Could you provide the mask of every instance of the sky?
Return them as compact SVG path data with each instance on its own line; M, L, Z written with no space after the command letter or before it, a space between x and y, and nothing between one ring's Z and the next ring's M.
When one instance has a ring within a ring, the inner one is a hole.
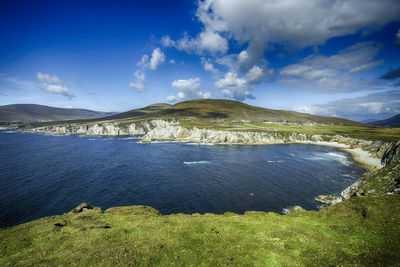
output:
M68 108L82 108L95 110L120 112L161 102L173 104L184 100L202 98L219 98L236 100L261 107L299 111L320 115L341 117L361 121L384 119L400 113L400 0L227 0L125 1L43 1L1 0L0 6L0 105L29 103Z

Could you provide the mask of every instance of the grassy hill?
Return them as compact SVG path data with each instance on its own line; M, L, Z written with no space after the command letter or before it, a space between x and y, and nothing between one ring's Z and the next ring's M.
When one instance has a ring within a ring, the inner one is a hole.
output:
M112 120L114 120L130 118L135 117L141 117L149 115L153 113L158 113L156 112L162 111L171 107L171 105L164 103L157 103L138 109L134 109L129 111L116 114L111 116L107 116L107 117L103 119Z
M338 118L317 116L309 114L283 110L276 110L252 106L241 102L229 100L215 99L197 99L178 103L158 113L161 116L169 116L178 117L189 116L194 117L219 119L242 120L259 121L280 122L285 121L289 122L308 123L318 123L344 125L355 126L365 126L365 124L349 120Z
M81 119L98 118L108 116L114 113L106 112L101 112L83 109L58 108L40 105L32 104L14 104L10 105L0 106L0 122L24 122L45 121L49 121L72 120Z
M394 116L384 120L370 122L369 124L375 125L377 126L394 127L399 127L400 125L400 114L398 114Z

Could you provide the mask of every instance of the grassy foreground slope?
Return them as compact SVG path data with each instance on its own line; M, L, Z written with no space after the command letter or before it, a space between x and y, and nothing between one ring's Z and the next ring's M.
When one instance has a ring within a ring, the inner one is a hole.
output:
M113 266L117 264L124 265L151 265L174 266L179 265L202 266L235 265L270 266L372 265L397 265L400 261L400 195L378 195L353 198L318 212L312 211L291 213L287 215L252 211L242 215L227 213L223 215L203 214L183 215L185 214L161 215L152 208L139 206L110 208L103 213L99 208L87 210L80 213L71 212L64 215L47 217L7 229L0 229L0 266L35 265L96 265Z

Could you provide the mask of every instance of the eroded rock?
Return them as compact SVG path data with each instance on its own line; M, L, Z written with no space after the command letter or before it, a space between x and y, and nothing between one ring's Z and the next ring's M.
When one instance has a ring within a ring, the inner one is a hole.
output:
M89 209L93 209L94 208L91 204L87 203L82 203L74 209L73 210L74 213L80 213L84 211Z

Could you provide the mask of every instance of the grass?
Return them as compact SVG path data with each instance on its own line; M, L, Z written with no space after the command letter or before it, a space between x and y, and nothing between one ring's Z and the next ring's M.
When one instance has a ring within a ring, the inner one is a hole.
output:
M162 215L152 208L139 206L112 208L103 213L100 209L87 210L80 213L69 213L59 216L47 217L7 229L0 229L0 266L36 265L96 265L111 266L116 265L209 266L229 265L234 266L310 266L333 265L337 266L362 265L383 265L398 264L400 257L400 195L356 197L319 212L312 211L293 213L286 215L254 211L241 215L227 213L223 215L205 214L186 215L182 214Z
M337 135L341 135L356 138L371 140L393 141L400 140L400 127L372 127L354 126L332 125L314 125L316 126L304 125L281 124L273 123L266 123L253 121L247 122L240 122L229 120L222 120L218 121L214 120L209 120L193 119L191 120L180 120L180 124L184 127L191 128L195 127L199 128L214 129L218 130L235 131L267 132L292 133L301 133L309 135L328 135L332 136Z

